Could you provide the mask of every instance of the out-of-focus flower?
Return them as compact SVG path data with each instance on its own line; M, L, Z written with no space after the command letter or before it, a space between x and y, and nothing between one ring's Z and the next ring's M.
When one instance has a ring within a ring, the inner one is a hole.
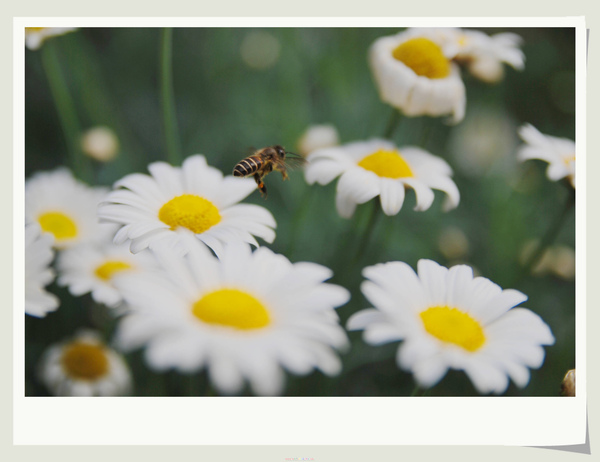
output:
M244 38L240 47L240 51L242 59L249 67L260 70L268 69L274 65L279 58L281 46L279 40L269 32L263 31L250 31Z
M25 43L26 47L32 50L36 50L40 48L44 41L49 38L65 34L76 30L78 28L66 27L61 28L59 27L25 27Z
M91 292L93 299L98 303L102 303L110 307L115 307L123 301L121 295L113 283L116 278L125 273L143 270L150 270L157 267L156 261L151 254L144 252L136 254L131 253L127 244L115 245L111 243L100 245L83 245L70 249L64 250L58 258L57 267L59 272L58 285L68 286L71 294L77 297Z
M90 157L101 162L107 162L113 160L117 155L119 148L119 141L114 131L107 127L99 126L87 130L82 136L81 141L81 147L83 152Z
M122 225L114 237L116 245L129 240L131 252L136 253L160 241L165 241L181 254L187 252L182 235L192 233L220 256L225 243L240 241L258 246L254 235L270 243L274 241L276 223L271 213L263 207L251 204L237 204L257 188L254 180L224 176L218 169L207 165L205 157L200 154L186 158L181 168L172 166L163 162L149 164L150 176L142 174L129 174L115 184L116 190L110 192L97 211L101 220Z
M174 369L190 373L206 368L212 383L221 393L230 394L240 392L247 378L254 393L260 395L279 395L284 389L283 367L293 374L304 375L317 368L327 375L337 375L341 369L341 362L334 350L347 346L347 338L334 309L349 300L349 293L345 288L322 282L332 276L332 271L322 266L307 262L293 263L263 246L252 253L249 245L239 242L227 245L219 261L197 240L187 235L189 251L183 259L158 245L153 251L164 269L162 273L125 274L115 281L131 311L119 323L116 342L125 350L146 345L146 359L150 367L156 370Z
M566 374L561 384L561 394L564 396L571 396L571 397L575 396L576 388L576 370L571 368Z
M121 396L130 394L132 385L132 377L128 367L122 356L104 344L96 332L84 330L77 333L74 338L52 346L47 349L42 358L39 367L39 378L54 396Z
M564 138L559 138L543 134L530 124L525 124L519 130L519 135L526 144L520 147L517 154L519 160L523 161L531 159L537 159L545 161L549 164L546 172L547 177L552 181L556 181L567 177L574 189L575 187L575 156L576 150L574 141Z
M348 321L348 330L364 330L363 338L369 344L376 345L403 340L396 357L398 366L412 372L417 384L426 388L433 386L451 369L464 370L479 393L504 393L511 378L519 388L528 385L530 374L528 368L540 368L544 359L543 345L553 345L554 338L549 328L538 315L526 308L514 308L528 298L520 292L510 289L503 290L485 277L473 277L472 269L464 264L447 269L430 260L419 260L418 265L418 276L407 263L393 262L364 268L363 274L368 280L361 285L362 292L374 307L355 313Z
M317 149L335 146L339 144L339 136L335 126L328 124L323 124L321 125L313 125L308 128L298 140L298 150L299 154L306 156Z
M103 240L110 228L99 224L96 212L97 206L106 195L109 189L100 187L91 187L75 179L67 168L59 168L49 172L37 172L25 182L25 215L26 223L38 223L43 231L54 235L54 247L58 249L68 248L81 243Z
M575 276L576 265L575 256L575 252L573 248L565 246L558 245L547 248L539 261L532 270L534 274L540 274L552 273L559 277L568 280L572 280ZM539 245L539 241L535 240L531 240L526 243L521 250L520 259L521 264L525 264Z
M439 116L451 114L451 122L459 123L464 117L466 101L465 88L461 78L459 66L452 61L457 49L447 46L448 42L440 39L438 31L426 29L409 29L396 35L378 38L372 45L369 51L369 61L380 96L383 101L402 111L406 116Z
M397 148L392 142L380 139L371 140L354 142L337 147L319 149L311 153L308 158L309 163L305 170L306 181L310 184L317 182L322 185L327 184L338 176L336 204L339 215L346 218L352 216L357 204L363 204L379 195L382 208L385 214L390 216L398 213L403 205L406 187L413 188L416 194L416 210L423 211L430 207L434 199L433 189L443 190L447 195L445 209L455 208L461 199L458 189L451 178L452 170L444 160L416 147Z
M59 299L54 295L46 291L45 287L53 281L55 275L50 265L54 257L54 253L52 249L53 236L49 234L41 232L40 226L36 223L32 223L25 226L25 313L37 317L44 317L49 312L55 311L59 305Z
M449 259L458 259L465 256L468 252L469 248L469 242L464 232L459 227L450 226L443 229L438 238L438 247L444 256Z

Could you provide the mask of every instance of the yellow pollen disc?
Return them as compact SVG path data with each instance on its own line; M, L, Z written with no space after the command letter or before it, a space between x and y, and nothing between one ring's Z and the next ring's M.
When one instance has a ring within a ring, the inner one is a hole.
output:
M358 164L359 166L376 174L381 177L392 178L405 178L414 176L408 164L400 154L399 152L395 151L379 150L363 158Z
M78 342L73 342L65 348L62 358L62 365L66 373L71 377L84 380L94 380L100 378L108 372L109 366L107 357L104 348L96 345Z
M133 268L129 263L117 260L109 260L98 266L95 270L95 275L99 278L105 281L109 281L116 273Z
M197 234L201 234L220 222L221 217L217 208L213 203L201 197L190 194L185 194L172 199L161 207L158 216L161 221L170 226L173 230L179 227L183 227L189 229Z
M473 352L479 349L485 343L485 337L483 329L480 324L469 315L455 308L450 308L447 306L434 306L420 313L425 329L428 333L442 341L457 345L468 351Z
M38 32L43 30L47 28L44 27L27 27L25 28L26 32Z
M67 215L61 212L46 212L38 216L38 221L42 230L46 232L52 233L57 241L72 239L77 236L77 227L74 221Z
M264 305L251 295L242 291L235 289L221 289L205 295L193 305L192 312L197 318L206 323L230 327L242 330L258 329L267 326L270 322L269 312Z
M394 58L403 63L418 75L433 79L438 79L447 77L450 73L450 62L444 55L440 47L436 43L426 38L421 37L411 39L401 44L393 50L392 54Z

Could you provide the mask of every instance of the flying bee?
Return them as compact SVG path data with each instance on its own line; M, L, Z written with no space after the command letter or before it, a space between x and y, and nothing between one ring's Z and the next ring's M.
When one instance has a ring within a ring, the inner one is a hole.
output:
M282 174L283 180L288 179L287 170L302 166L306 163L306 159L299 155L285 151L283 147L278 145L263 148L254 152L254 154L240 161L233 169L233 175L239 177L244 177L253 175L262 196L266 198L267 194L267 190L263 180L265 176L274 170L278 171Z

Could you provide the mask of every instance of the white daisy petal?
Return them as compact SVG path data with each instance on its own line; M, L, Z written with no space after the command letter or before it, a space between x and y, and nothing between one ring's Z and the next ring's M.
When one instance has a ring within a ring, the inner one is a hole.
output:
M37 317L45 317L47 313L54 311L59 307L59 299L54 295L46 291L45 288L54 278L54 272L50 269L50 265L54 257L52 246L54 239L52 235L48 233L42 233L40 226L36 222L25 226L25 313Z

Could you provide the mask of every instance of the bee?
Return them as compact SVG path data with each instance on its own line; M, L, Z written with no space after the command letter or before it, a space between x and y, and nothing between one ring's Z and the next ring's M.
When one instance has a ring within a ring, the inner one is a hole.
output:
M299 155L285 151L283 147L279 145L272 146L263 148L254 152L254 154L242 160L236 164L233 170L233 176L242 177L253 175L259 190L265 199L267 195L267 189L263 181L265 176L274 170L278 171L282 174L283 180L288 179L287 170L302 166L306 163L306 159Z

